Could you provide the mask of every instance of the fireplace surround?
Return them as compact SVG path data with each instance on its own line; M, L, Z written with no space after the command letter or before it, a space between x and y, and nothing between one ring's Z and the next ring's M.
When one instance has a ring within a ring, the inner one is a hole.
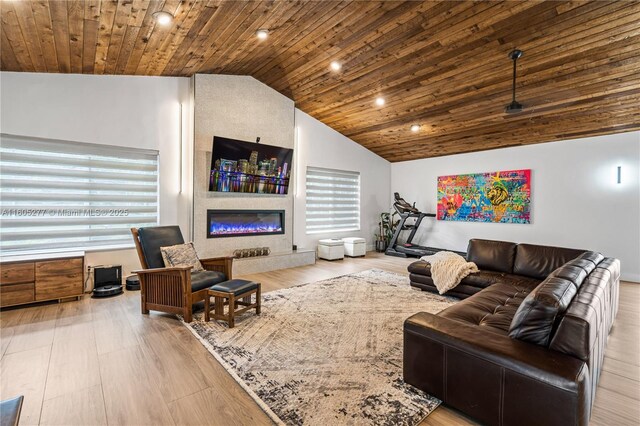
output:
M207 212L207 238L222 238L227 237L250 236L285 234L285 210L235 210L209 209Z

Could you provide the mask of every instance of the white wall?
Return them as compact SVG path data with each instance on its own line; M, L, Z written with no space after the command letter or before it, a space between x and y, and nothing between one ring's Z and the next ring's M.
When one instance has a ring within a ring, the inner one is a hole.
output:
M297 134L297 142L294 167L297 172L295 193L294 242L300 248L315 248L319 239L330 238L342 238L350 236L362 237L366 239L369 251L373 248L374 240L380 213L389 211L390 177L391 166L389 162L305 113L295 109L295 123ZM321 167L361 172L361 231L338 232L323 234L305 234L305 195L306 187L305 176L307 166Z
M640 131L619 134L474 153L396 163L391 165L391 190L400 192L407 201L416 201L416 206L427 212L435 212L437 200L437 177L445 175L532 168L532 199L531 224L505 224L438 221L426 218L414 241L426 245L465 251L469 238L482 238L590 249L621 260L623 279L640 282ZM622 166L622 184L616 184L616 166Z
M159 150L160 178L159 210L161 224L180 224L186 236L188 228L188 206L179 192L180 125L179 104L189 102L189 79L168 77L106 76L86 75L0 72L0 124L2 133ZM126 250L89 252L86 258L88 265L105 264L122 264L125 273L140 267L134 248Z

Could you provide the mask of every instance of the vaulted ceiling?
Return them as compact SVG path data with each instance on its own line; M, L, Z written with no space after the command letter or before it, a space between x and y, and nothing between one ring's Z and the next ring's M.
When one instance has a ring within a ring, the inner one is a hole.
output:
M1 69L6 71L183 76L206 73L250 75L294 100L299 108L390 161L399 161L640 129L640 1L455 1L451 2L385 1L160 1L138 0L36 1L18 0L1 4ZM507 54L516 47L525 52L518 62L518 100L526 106L521 114L506 114L503 107L511 101L512 63ZM169 26L158 25L151 15L160 9L176 16ZM269 38L260 41L254 34L259 28L269 28ZM331 61L342 63L342 70L336 73L328 68ZM387 100L381 108L374 103L376 96ZM421 126L418 132L409 131L413 123Z

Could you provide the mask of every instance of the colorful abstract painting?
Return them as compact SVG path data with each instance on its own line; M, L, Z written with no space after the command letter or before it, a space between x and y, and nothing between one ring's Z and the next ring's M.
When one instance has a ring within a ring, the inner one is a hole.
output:
M524 170L500 171L499 172L442 176L438 177L438 199L437 220L506 223L530 223L531 179L531 169Z

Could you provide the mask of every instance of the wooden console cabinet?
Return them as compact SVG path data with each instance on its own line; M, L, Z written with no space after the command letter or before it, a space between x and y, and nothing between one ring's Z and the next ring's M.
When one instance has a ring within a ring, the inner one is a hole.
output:
M82 296L84 289L84 256L56 258L45 258L34 260L25 260L5 262L0 263L0 307L11 306L36 302Z

